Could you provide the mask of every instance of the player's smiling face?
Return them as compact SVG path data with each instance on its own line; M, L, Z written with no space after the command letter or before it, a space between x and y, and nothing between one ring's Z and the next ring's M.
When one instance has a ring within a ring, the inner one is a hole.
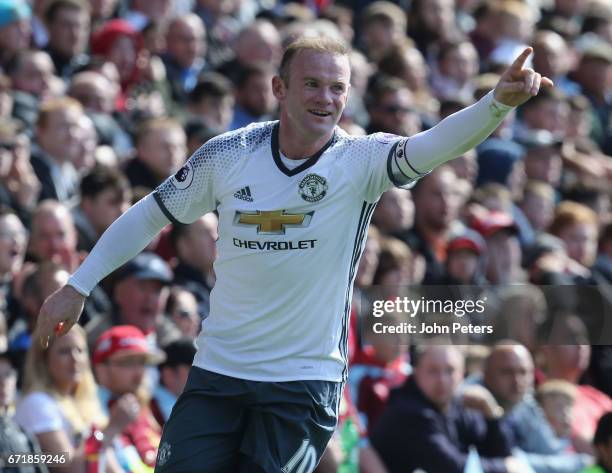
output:
M310 136L314 139L332 133L341 116L347 101L350 84L350 67L348 57L346 56L311 50L302 50L297 53L291 62L288 84L283 83L281 79L277 77L274 83L275 94L281 105L281 114L283 122L289 124L305 136Z

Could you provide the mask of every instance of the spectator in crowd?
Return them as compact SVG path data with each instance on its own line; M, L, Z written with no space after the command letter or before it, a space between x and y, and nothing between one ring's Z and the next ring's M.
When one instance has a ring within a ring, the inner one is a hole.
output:
M151 348L144 334L136 327L129 325L116 325L102 333L95 344L92 358L96 378L99 384L97 396L101 402L103 411L109 414L121 411L123 422L120 429L115 430L117 439L114 446L118 462L124 471L145 471L154 466L162 429L155 419L148 405L152 394L146 389L144 382L145 368L148 364L157 365L166 358L163 352Z
M486 244L482 237L476 232L470 229L466 229L461 232L450 239L446 250L447 254L445 266L446 269L444 278L441 282L444 284L457 285L483 285L485 280L484 276L486 256Z
M473 100L475 88L473 80L477 74L479 66L478 57L478 53L470 41L460 41L442 44L438 53L436 65L432 74L432 89L437 98L441 100L454 99L463 100L469 102Z
M201 326L202 317L198 311L198 305L197 300L193 292L181 286L175 286L171 288L167 303L166 312L170 318L178 328L183 336L192 340L195 340L200 330Z
M41 454L40 447L36 439L26 433L13 419L13 413L16 395L17 368L14 364L12 358L11 353L6 351L0 351L0 454L3 458L7 458L11 455L20 454ZM40 464L12 466L4 466L2 470L11 473L46 473L48 470L45 464Z
M163 426L168 418L172 409L179 395L183 392L196 351L193 338L182 338L171 343L164 348L166 359L159 365L160 379L160 383L154 392L151 401L151 410L159 425Z
M567 76L573 65L567 56L568 45L564 38L556 32L548 30L541 30L536 33L533 41L534 53L534 69L541 74L551 78L555 83L556 88L568 96L576 95L581 91L578 85L570 79Z
M577 263L588 269L594 264L597 254L598 232L598 227L597 216L592 210L585 206L571 201L563 202L557 207L554 218L549 229L550 233L560 238L564 242L568 256Z
M123 422L122 416L112 414L108 423L101 408L96 391L96 386L90 364L85 334L82 328L76 324L66 336L56 340L45 350L37 343L32 344L28 353L26 363L23 396L17 407L15 418L22 427L35 436L44 452L48 454L65 454L71 461L67 471L75 472L84 471L85 460L83 446L93 428L101 428L109 442L121 430ZM109 471L121 471L112 467L113 463L109 463Z
M406 41L406 32L407 24L406 13L399 7L395 4L388 1L377 1L370 4L362 13L361 26L361 39L368 58L373 62L377 62L390 52L391 48L397 45L400 45Z
M575 344L573 345L545 345L540 348L540 352L543 356L543 360L547 379L558 379L567 381L574 385L577 391L572 422L572 440L575 448L579 451L591 452L591 442L595 432L598 419L606 412L612 410L612 400L605 394L592 386L578 384L580 378L588 367L592 350L589 345Z
M449 166L441 166L420 180L414 188L412 192L415 208L415 224L411 231L404 237L411 249L423 255L427 263L424 284L440 279L444 273L443 267L446 257L446 248L452 229L458 216L459 197L455 189L456 176Z
M279 66L282 52L281 37L276 27L270 21L259 19L240 30L233 44L234 58L218 67L218 71L230 79L235 85L242 69L261 65L266 65L274 70Z
M125 176L117 169L98 165L82 178L80 184L80 193L81 199L79 205L75 207L71 211L78 234L77 248L82 251L90 251L100 236L110 225L117 218L128 209L131 198L131 189Z
M569 446L558 437L544 415L533 396L534 366L532 356L522 344L506 344L502 342L494 347L485 364L483 383L504 410L504 420L512 431L515 445L522 450L529 465L537 473L570 473L578 471L591 462L587 455L577 455L566 451Z
M0 5L0 66L4 68L8 62L18 52L27 48L30 44L31 24L31 11L30 7L26 2L22 2L18 0L4 0Z
M366 132L370 133L381 132L409 136L419 132L421 128L421 124L419 116L414 108L414 98L406 83L399 79L383 77L373 81L368 88L366 102L367 109L370 117L370 122Z
M499 20L497 24L499 29L498 49L508 45L512 46L529 43L532 39L535 23L535 18L531 6L521 1L513 0L502 2L498 5ZM495 63L495 49L491 54L491 62Z
M433 60L442 42L457 39L460 35L458 28L455 22L454 11L454 2L450 0L416 0L411 3L408 19L408 35L415 41L416 45L429 63Z
M213 263L217 255L216 242L218 236L217 232L218 218L214 213L208 213L189 225L173 224L170 236L171 241L177 255L178 263L174 270L174 283L184 287L194 294L198 303L198 312L203 318L208 316L210 305L210 292L214 284Z
M472 224L473 228L479 232L485 239L488 251L486 275L488 282L495 284L505 284L518 283L524 280L524 275L521 267L522 253L518 237L518 229L511 215L502 211L490 211L476 217Z
M392 46L389 50L380 60L378 64L378 70L382 73L405 81L413 96L415 106L421 113L428 114L436 114L439 104L433 97L428 82L428 67L422 55L418 49L406 42Z
M528 180L538 181L546 183L558 190L561 183L563 172L563 161L561 155L561 142L555 137L545 130L538 130L525 137L521 143L525 146L526 150L524 161L524 167L526 176Z
M381 287L386 297L391 298L398 296L404 293L408 285L419 282L414 280L413 256L409 247L402 241L393 237L386 237L380 239L380 252L378 256L378 266L373 279L373 284Z
M143 39L141 34L131 25L127 21L120 19L113 19L104 24L92 34L91 45L91 53L115 65L118 73L118 81L121 88L116 99L115 109L122 111L126 109L128 98L134 87L141 83L143 73L140 59L143 54ZM108 92L116 92L111 88Z
M480 453L483 472L521 472L522 465L510 456L511 439L500 423L502 410L489 393L482 389L474 389L468 394L464 392L463 401L458 395L458 387L463 377L464 363L463 355L456 346L425 345L418 348L417 356L413 361L414 373L401 388L392 393L388 406L371 434L372 445L378 452L390 473L410 471L420 468L426 471L442 471L450 473L463 473L467 460L468 445L475 445Z
M198 77L206 67L205 59L206 51L206 33L204 24L197 14L191 13L171 19L166 34L166 52L163 56L167 79L170 84L173 100L180 104L186 104L188 95L194 88L198 81Z
M540 342L538 335L547 321L548 307L545 295L542 289L534 285L521 284L502 288L497 295L497 307L493 314L493 334L490 338L500 343L504 340L512 340L525 346L531 354L536 352Z
M41 201L32 216L31 236L29 242L28 254L34 260L39 263L51 261L61 265L68 271L73 271L79 263L79 256L76 250L77 238L76 229L68 208L60 202L52 200Z
M170 118L148 120L140 126L135 138L136 156L125 163L124 171L132 187L142 187L153 190L170 175L175 173L184 162L186 150L186 134L178 121Z
M270 120L276 108L277 104L272 91L272 78L274 74L272 70L266 65L244 66L237 74L235 84L235 105L233 113L233 118L228 129L233 130L245 126L250 123Z
M78 177L73 163L81 151L79 141L79 122L83 114L82 106L76 100L69 98L58 98L47 101L41 107L36 126L36 136L31 158L32 165L41 185L40 200L47 199L54 199L69 205L74 203L78 190Z
M108 115L112 114L115 110L116 94L118 91L114 90L114 86L110 80L100 72L92 71L85 71L77 73L72 77L68 91L68 95L79 101L87 113L96 113Z
M16 52L6 67L6 71L11 79L13 88L13 116L24 122L30 132L36 124L41 102L51 97L53 93L57 92L57 79L53 63L49 55L45 51L23 49Z
M587 44L582 52L581 58L575 70L575 78L582 88L582 92L590 101L592 108L593 128L592 135L603 152L608 155L612 154L612 139L609 132L612 114L610 110L612 106L609 92L610 88L609 78L612 70L612 44L596 39L591 44Z
M397 235L407 231L414 225L414 203L410 191L398 188L393 188L382 194L376 209L373 215L373 222L377 229L388 235Z
M207 128L221 132L229 131L228 130L233 117L234 103L235 103L232 84L229 80L220 74L212 72L201 75L198 82L189 95L187 107L190 116L190 120L200 120Z
M551 380L543 383L538 387L536 395L537 400L545 414L548 421L558 437L571 443L571 429L573 413L573 409L576 397L576 387L567 381L559 380Z
M563 93L556 89L551 89L539 96L533 102L527 103L522 108L522 114L520 124L517 130L517 136L519 139L524 138L530 138L530 133L536 130L545 130L549 132L556 138L562 138L564 135L569 114L570 109L567 101Z
M531 225L536 234L546 232L553 220L555 205L555 194L554 190L549 184L539 181L530 181L525 185L525 189L520 207Z
M116 307L114 313L93 319L85 327L88 333L88 339L95 342L102 333L115 325L122 324L133 325L147 335L153 345L164 346L171 341L180 337L180 330L164 315L169 290L168 286L172 280L172 272L166 262L153 253L143 252L124 265L116 274L112 294L112 300Z
M469 38L476 49L481 60L481 70L483 69L487 59L495 48L500 37L500 33L499 22L500 18L499 11L499 4L490 2L483 2L478 4L473 13L474 22L475 22L473 30L469 32Z
M86 63L88 59L86 53L90 32L90 24L89 5L75 0L53 0L48 2L45 11L45 22L48 32L48 42L46 49L54 63L55 69L60 77L66 80L70 78L77 68Z

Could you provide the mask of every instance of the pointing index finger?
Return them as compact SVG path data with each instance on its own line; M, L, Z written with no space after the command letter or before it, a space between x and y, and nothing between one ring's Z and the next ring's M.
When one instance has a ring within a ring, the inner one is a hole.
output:
M510 68L513 72L520 72L525 64L526 61L533 51L532 47L527 47L516 59L513 63Z

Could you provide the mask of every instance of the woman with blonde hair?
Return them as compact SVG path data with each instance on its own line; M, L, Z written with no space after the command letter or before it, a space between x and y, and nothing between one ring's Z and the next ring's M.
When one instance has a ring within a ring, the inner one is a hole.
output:
M44 453L53 454L66 453L70 460L68 467L62 468L63 472L85 472L86 464L84 444L93 431L106 427L99 437L103 437L103 445L108 445L114 436L122 430L126 422L130 421L129 408L115 411L108 422L101 408L97 394L97 389L90 363L85 332L81 326L75 324L65 336L55 339L45 351L38 342L32 344L26 356L25 376L22 401L18 404L15 419L26 430L35 435ZM111 453L108 457L107 471L120 471Z

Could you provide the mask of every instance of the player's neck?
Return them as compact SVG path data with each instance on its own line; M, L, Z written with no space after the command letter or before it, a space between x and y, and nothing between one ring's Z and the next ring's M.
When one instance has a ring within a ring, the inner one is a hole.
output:
M328 134L315 138L305 136L293 127L285 125L281 122L279 129L279 147L282 154L289 159L301 159L308 158L314 155L326 145L333 136L334 130L332 129Z

